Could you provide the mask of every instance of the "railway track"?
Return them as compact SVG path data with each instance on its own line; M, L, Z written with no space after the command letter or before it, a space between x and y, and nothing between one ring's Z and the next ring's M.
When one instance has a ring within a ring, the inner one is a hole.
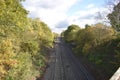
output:
M94 78L92 76L84 67L80 62L72 53L72 52L69 47L69 46L64 43L60 38L57 38L55 46L54 51L55 52L51 53L51 61L50 61L48 69L47 69L44 77L43 80L94 80Z

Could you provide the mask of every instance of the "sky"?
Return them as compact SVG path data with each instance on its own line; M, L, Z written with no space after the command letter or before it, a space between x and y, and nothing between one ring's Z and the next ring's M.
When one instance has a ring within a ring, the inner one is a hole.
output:
M29 11L29 12L28 16L32 18L40 18L40 20L41 20L47 24L53 32L55 32L59 33L66 29L69 25L74 24L78 25L82 28L84 28L85 24L90 24L88 25L95 24L97 22L95 18L96 14L99 12L107 10L105 8L105 0L24 0L26 1L22 3L25 9Z

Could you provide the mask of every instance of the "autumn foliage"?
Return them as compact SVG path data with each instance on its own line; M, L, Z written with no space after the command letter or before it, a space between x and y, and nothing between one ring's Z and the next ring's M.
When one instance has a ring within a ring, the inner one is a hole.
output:
M119 36L120 36L118 32L115 31L112 27L101 24L103 23L98 23L94 25L92 25L83 29L78 28L74 28L70 29L70 25L67 30L66 30L61 34L63 35L63 39L67 42L68 42L73 46L73 50L76 55L79 56L85 57L85 59L86 59L96 66L98 70L98 72L100 68L100 73L99 71L96 75L96 79L101 80L101 78L99 77L97 77L97 75L102 75L103 76L105 80L109 79L114 73L120 65L120 40ZM72 37L73 35L75 36L74 38ZM74 42L74 47L73 45ZM75 31L77 32L74 32Z
M28 11L25 10L21 4L21 0L0 0L0 80L35 80L36 76L41 76L43 73L43 69L41 68L44 68L46 64L46 58L47 52L44 51L47 50L50 48L52 48L53 36L52 32L51 31L45 23L38 19L31 19L27 17L27 15Z

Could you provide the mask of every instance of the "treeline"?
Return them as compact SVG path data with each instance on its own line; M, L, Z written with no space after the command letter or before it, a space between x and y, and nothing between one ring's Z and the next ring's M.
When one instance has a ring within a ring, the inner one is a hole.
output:
M115 16L119 16L117 15L118 13L120 14L117 9L120 9L120 3L117 3L119 4L115 6L112 13L108 14L109 19L110 19L112 26L112 27L102 24L103 23L98 23L94 25L85 25L85 27L86 28L82 29L77 25L72 25L68 26L67 30L66 30L61 34L66 42L71 43L72 46L74 46L73 49L74 53L78 56L80 56L84 57L94 65L97 67L98 71L101 71L97 73L96 74L96 79L98 80L105 79L103 80L108 80L114 73L118 68L120 65L120 31L120 25L118 21L119 20L116 20ZM102 76L105 78L100 78ZM120 20L120 17L119 18Z
M46 24L40 20L36 18L37 19L32 19L27 17L28 11L26 11L23 7L21 3L22 0L1 0L0 3L0 80L35 80L36 76L37 76L41 77L43 73L44 68L46 64L46 56L48 52L49 49L53 47L53 45L52 44L54 35L53 34Z

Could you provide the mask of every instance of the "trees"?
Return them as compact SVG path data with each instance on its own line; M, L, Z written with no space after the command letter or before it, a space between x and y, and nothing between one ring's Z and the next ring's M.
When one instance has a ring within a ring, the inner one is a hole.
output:
M106 80L114 73L115 69L117 69L119 63L119 59L120 55L118 52L119 51L119 47L118 42L119 44L119 38L117 41L115 36L114 33L115 35L115 30L111 27L109 27L101 23L98 23L91 26L87 25L86 26L84 29L80 29L76 32L74 40L72 42L76 43L76 47L75 45L73 48L74 53L78 56L81 56L86 59L92 63L97 66L97 68L101 69L101 72L103 69L103 72L102 72L105 76ZM69 34L71 35L67 35L63 36L66 37L63 39L69 40L73 38L70 38L73 33ZM70 33L68 29L71 29L71 28L67 27L69 28L63 33L64 35L67 30ZM113 65L113 63L116 63L117 65L114 64L115 66L111 66L109 65ZM113 69L113 71L110 71L110 69ZM69 43L71 43L70 40ZM104 66L105 65L107 66Z
M0 23L1 21L0 25L4 25L8 26L6 25L13 26L17 26L22 27L24 24L24 27L26 23L25 23L27 20L27 12L22 6L20 2L20 0L11 0L7 1L9 0L5 1L7 0L2 0L3 3L1 3L0 8L1 6L0 11L1 11L0 16Z
M43 69L41 68L45 67L46 61L46 56L45 56L48 52L45 51L49 50L47 49L52 47L53 38L53 34L46 24L40 20L38 19L33 19L27 18L27 12L23 7L20 2L24 0L0 0L0 80L29 80L34 78L37 76L41 75L43 73ZM44 45L44 49L43 47Z
M47 47L51 46L52 48L52 44L51 43L53 42L53 38L54 36L52 32L47 25L48 24L46 24L40 20L38 19L35 19L31 20L31 22L30 26L33 26L29 28L33 29L31 30L36 32L37 35L38 33L37 37L40 41L41 44Z
M105 42L106 41L110 40L114 34L115 32L116 31L112 28L105 25L101 23L98 23L93 26L93 31L95 35L96 39L96 42L98 45Z
M0 68L0 79L2 80L6 79L7 80L7 78L10 73L9 73L11 70L14 71L14 69L20 65L21 65L22 62L20 61L16 58L19 51L19 46L18 46L20 42L20 40L18 38L22 31L23 30L25 29L25 25L27 22L27 11L21 6L23 5L21 5L19 0L1 0L0 7L0 58L1 56L0 61L0 65L1 63ZM17 70L16 73L18 73ZM12 73L14 74L13 71Z
M112 5L111 3L112 7L112 12L108 14L108 17L113 28L117 31L116 35L116 39L115 40L117 41L113 42L118 44L116 45L117 47L115 50L115 57L117 60L112 63L115 63L116 66L119 66L120 64L119 65L120 61L120 49L119 51L120 47L120 33L119 35L120 29L120 0L114 0L112 3L111 1Z
M109 12L108 17L112 26L116 31L120 31L120 1L118 4L114 6L112 13L110 13Z
M85 49L85 46L91 48L89 47L94 48L96 46L97 46L112 39L114 37L112 37L114 34L114 30L110 27L106 27L108 26L101 24L103 23L100 23L96 24L90 27L88 27L84 29L79 30L76 35L77 36L75 40L75 41L77 44L77 48L79 48L79 51L81 47L81 51L79 52L83 53L81 52L85 50L82 49ZM89 50L91 49L89 49L88 52L91 52Z
M85 28L87 28L91 27L91 26L87 24L86 23Z
M71 25L67 27L69 28L65 31L64 32L64 37L66 41L71 42L75 40L76 35L77 31L81 28L77 25Z
M93 44L95 37L94 39L95 36L93 32L92 33L92 28L91 27L83 29L82 29L78 31L75 39L77 45L75 50L77 50L75 51L82 54L83 53L88 53L89 52L91 47L92 47L94 43Z
M86 24L84 29L80 29L74 33L73 32L74 29L70 27L62 33L64 35L64 39L70 43L72 42L76 43L76 46L73 47L74 52L78 55L76 56L83 56L79 58L85 57L87 59L100 69L101 71L105 76L105 78L106 80L110 78L109 77L113 75L113 74L120 65L120 0L111 0L109 1L114 1L110 3L111 9L112 10L111 13L108 14L108 19L109 19L112 26L108 26L103 23L103 22L95 24L91 26ZM99 18L100 20L106 18L103 14L99 13L97 19ZM72 35L74 34L74 37ZM112 71L109 70L113 69L112 70ZM111 8L113 7L113 9Z

